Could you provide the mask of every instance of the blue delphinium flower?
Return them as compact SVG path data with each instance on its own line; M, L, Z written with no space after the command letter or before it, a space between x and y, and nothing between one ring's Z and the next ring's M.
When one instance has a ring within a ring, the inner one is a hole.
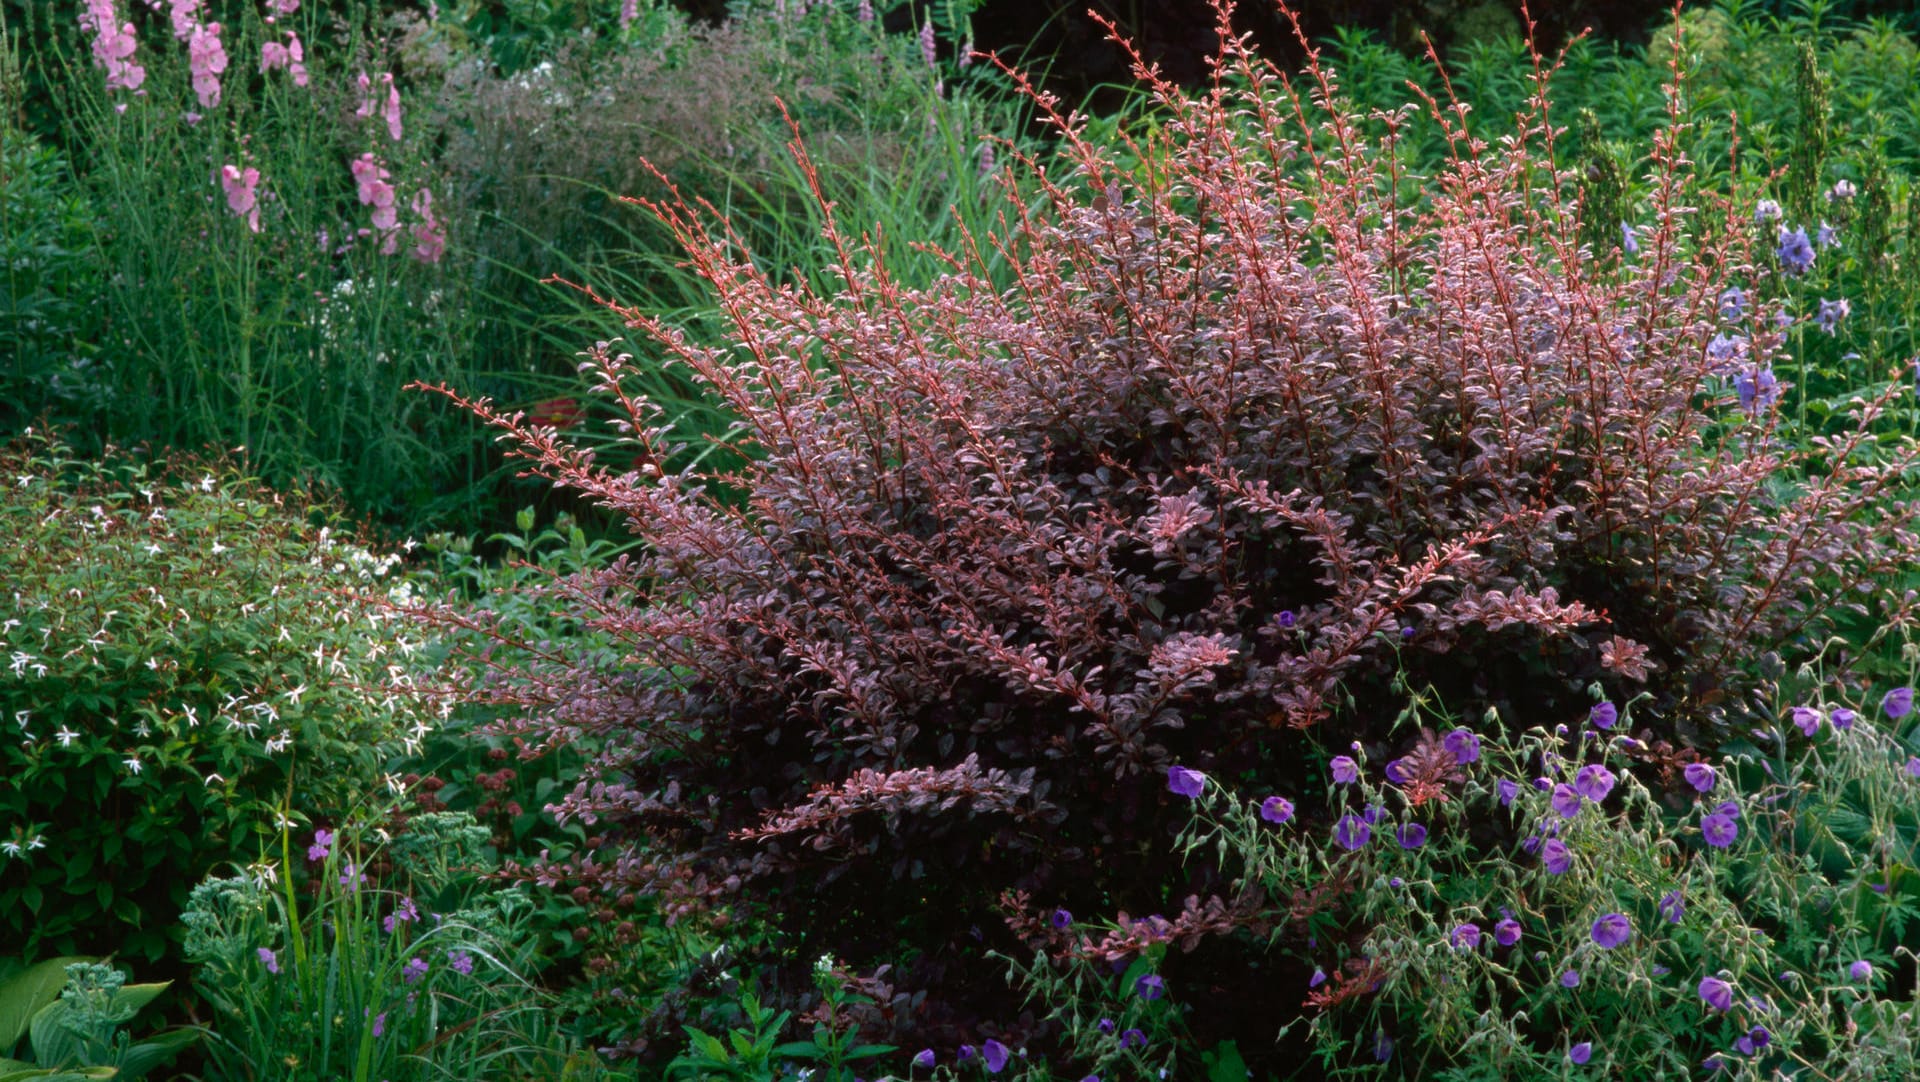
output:
M1747 351L1748 342L1745 337L1733 334L1719 333L1707 344L1706 353L1712 364L1710 370L1719 375L1725 375L1735 370Z
M1747 300L1745 292L1737 286L1731 286L1719 295L1719 312L1722 318L1731 320L1740 318L1744 311Z
M1640 249L1637 237L1637 231L1634 226L1622 220L1621 224L1622 238L1622 247L1625 254L1629 256L1637 255Z
M1735 380L1735 387L1741 407L1745 412L1752 413L1772 405L1779 395L1778 379L1769 367L1741 373Z
M1814 236L1816 245L1821 248L1837 247L1840 243L1837 236L1837 231L1823 219L1818 227Z
M1845 297L1833 302L1824 298L1820 300L1816 320L1817 326L1831 336L1837 334L1837 325L1850 314L1850 303Z
M1791 230L1782 227L1778 233L1779 244L1776 253L1783 267L1790 275L1801 275L1811 269L1815 258L1815 250L1804 227Z

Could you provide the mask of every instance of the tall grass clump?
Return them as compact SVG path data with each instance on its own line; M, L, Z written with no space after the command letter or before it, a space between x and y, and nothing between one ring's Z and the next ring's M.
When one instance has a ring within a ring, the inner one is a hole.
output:
M1187 862L1167 844L1188 819L1182 796L1203 774L1299 799L1301 828L1325 837L1344 816L1320 798L1364 761L1394 761L1395 783L1439 796L1453 775L1441 738L1395 724L1405 687L1429 687L1461 717L1613 725L1630 699L1631 772L1658 793L1698 754L1773 718L1765 673L1815 655L1838 615L1903 616L1876 584L1920 555L1911 506L1889 496L1912 472L1915 450L1887 416L1900 387L1848 403L1838 435L1800 445L1779 440L1782 342L1769 308L1724 301L1761 263L1731 202L1699 188L1674 114L1654 145L1654 180L1632 255L1584 247L1573 179L1554 165L1547 64L1516 135L1489 144L1443 107L1414 104L1374 118L1384 135L1372 140L1323 65L1293 79L1254 57L1220 3L1217 80L1193 95L1138 67L1166 120L1129 138L1123 165L1043 96L1071 169L1020 162L1043 196L996 235L968 235L940 280L910 287L822 210L834 288L774 281L706 210L671 200L647 203L718 295L733 341L707 346L645 311L621 310L653 344L642 360L596 346L586 369L620 416L618 457L572 447L548 426L473 402L535 473L600 502L646 543L631 561L557 582L546 595L618 644L496 671L475 690L525 706L503 725L534 752L588 741L600 751L579 786L550 810L603 832L600 851L526 872L602 892L649 891L688 912L727 906L768 916L793 937L792 990L819 952L928 996L917 1009L875 1012L873 1037L904 1047L1038 1043L1048 1030L1014 1005L981 950L1047 913L1134 914L1122 955L1168 939L1192 947L1188 1006L1228 1033L1271 1032L1288 1017L1265 993L1272 969L1316 934L1204 852ZM637 368L668 362L737 415L737 470L662 469L679 451L659 408L631 389ZM1397 133L1419 107L1437 110L1457 152L1424 193L1408 193ZM1347 894L1330 884L1311 907L1354 920ZM1737 358L1712 347L1735 326L1752 336ZM1476 811L1472 830L1512 838L1514 826ZM1004 289L989 274L989 251L1015 272Z
M103 392L101 407L68 416L81 440L152 441L185 449L245 447L256 470L277 484L303 478L333 485L355 505L403 528L470 503L483 460L471 424L402 387L417 379L472 379L513 397L513 379L492 380L469 365L477 335L463 281L445 262L451 205L433 162L434 137L359 4L338 13L288 0L262 5L215 0L170 3L162 10L115 0L92 1L37 16L27 33L42 46L33 60L53 71L78 180L91 206L89 249L99 264L95 305L105 326L93 376Z

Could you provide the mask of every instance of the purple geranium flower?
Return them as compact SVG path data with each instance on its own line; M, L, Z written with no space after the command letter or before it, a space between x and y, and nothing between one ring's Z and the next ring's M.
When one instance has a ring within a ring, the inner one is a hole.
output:
M1057 908L1050 916L1050 924L1057 930L1064 930L1072 924L1073 918L1071 912L1062 908Z
M1362 818L1349 814L1337 821L1334 831L1334 838L1337 844L1349 851L1357 849L1367 844L1370 839L1371 829Z
M1333 758L1330 763L1330 770L1333 781L1338 784L1349 784L1358 780L1359 772L1356 761L1347 755L1341 755Z
M1578 987L1581 982L1581 977L1578 971L1574 969L1568 969L1560 975L1559 982L1562 987L1569 989Z
M1480 741L1477 735L1464 728L1455 728L1442 739L1443 746L1454 758L1456 762L1464 765L1477 761L1480 756Z
M1410 780L1410 776L1406 770L1406 758L1398 758L1388 762L1383 768L1383 773L1388 780L1396 784L1404 784Z
M1683 775L1687 783L1700 793L1710 792L1717 783L1717 773L1711 765L1697 762L1687 764L1683 770Z
M1550 874L1557 875L1563 874L1571 867L1571 854L1565 844L1557 838L1549 838L1542 844L1540 853L1544 867Z
M1676 924L1680 923L1684 915L1686 907L1683 893L1676 888L1662 896L1658 904L1658 911L1668 922Z
M1884 713L1891 719L1901 719L1913 711L1914 690L1910 687L1900 687L1890 691L1882 698L1881 707Z
M1804 227L1791 230L1782 227L1778 234L1779 244L1776 252L1784 270L1793 275L1803 274L1812 267L1815 257L1815 250Z
M1293 610L1282 610L1277 616L1276 620L1279 626L1284 630L1289 630L1295 627L1297 622L1297 616Z
M1709 976L1703 978L1698 985L1698 994L1714 1011L1724 1012L1731 1009L1733 994L1731 984L1717 977Z
M1310 988L1316 988L1325 983L1328 978L1323 968L1317 966L1308 983Z
M1009 1051L1007 1047L996 1040L988 1039L982 1046L982 1059L989 1072L996 1073L1005 1067L1009 1058Z
M935 1066L936 1058L934 1050L927 1047L915 1055L912 1061L913 1066L923 1069L930 1069Z
M1519 922L1509 917L1505 917L1494 926L1494 939L1500 945L1506 947L1512 946L1519 941L1523 934L1523 929Z
M1704 818L1701 825L1703 837L1709 845L1719 848L1729 847L1739 836L1739 827L1734 818L1717 812Z
M1165 994L1166 989L1164 980L1156 974L1147 974L1138 979L1135 986L1136 992L1142 999L1150 1001L1162 998Z
M1582 797L1574 787L1564 782L1554 786L1551 802L1553 809L1564 818L1572 818L1577 815L1583 804Z
M1910 757L1906 764L1906 771L1910 777L1920 779L1920 757Z
M1576 775L1574 786L1579 794L1596 803L1603 802L1611 791L1615 784L1615 775L1603 764L1589 764L1581 768Z
M1381 1030L1377 1030L1373 1051L1378 1061L1384 1063L1390 1059L1394 1047L1392 1039Z
M1457 949L1471 950L1477 948L1482 938L1482 932L1478 925L1470 922L1465 922L1455 927L1450 934L1451 945Z
M1835 728L1845 730L1851 729L1858 717L1858 713L1846 707L1836 707L1830 713L1829 717Z
M1857 983L1865 983L1870 982L1873 976L1873 966L1869 961L1863 959L1852 962L1848 967L1848 975L1851 980Z
M1144 1047L1148 1042L1144 1032L1136 1028L1129 1028L1120 1034L1120 1043L1123 1048Z
M1592 941L1601 948L1611 950L1623 945L1631 939L1632 933L1631 921L1625 915L1618 913L1608 913L1599 918L1591 925L1590 934Z
M1590 723L1595 727L1603 730L1612 728L1618 722L1618 709L1610 702L1604 701L1591 708L1589 718Z
M1821 720L1821 716L1817 709L1805 706L1795 706L1790 711L1790 718L1794 725L1805 735L1810 737L1814 735L1818 728Z
M1498 802L1503 806L1509 806L1518 793L1520 788L1518 783L1510 779L1501 779L1497 785Z
M1736 820L1740 819L1740 807L1735 801L1723 801L1714 809L1714 813Z
M1109 1035L1113 1034L1115 1030L1115 1022L1110 1018L1103 1018L1098 1021L1097 1027L1101 1033Z
M1260 817L1267 822L1275 824L1284 824L1292 818L1295 812L1294 804L1286 799L1277 795L1267 797L1260 806Z
M1370 825L1377 824L1385 813L1385 806L1376 802L1366 805L1361 814L1363 819Z
M258 958L270 974L278 975L280 971L276 953L268 947L259 947L256 952Z
M1200 772L1176 765L1168 769L1168 789L1177 795L1190 799L1200 797L1207 777Z
M1592 1044L1584 1041L1573 1045L1567 1053L1567 1060L1576 1065L1584 1065L1589 1062L1592 1052Z
M1397 837L1401 848L1408 850L1419 848L1427 840L1428 831L1424 825L1417 823L1410 823L1398 828Z

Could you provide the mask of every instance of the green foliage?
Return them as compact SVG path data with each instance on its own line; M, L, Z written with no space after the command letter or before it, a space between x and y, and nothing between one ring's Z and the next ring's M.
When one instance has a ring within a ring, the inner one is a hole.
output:
M73 421L102 406L104 390L98 383L98 367L86 343L96 325L96 310L90 302L100 286L87 252L90 209L73 184L61 157L0 117L0 431L17 431L40 415Z
M321 506L266 491L227 465L184 462L150 465L119 454L99 463L80 462L57 440L31 435L0 451L0 525L10 536L0 561L9 589L0 603L0 711L10 735L0 753L0 939L16 950L109 950L149 961L167 953L173 920L193 879L222 861L257 862L280 820L316 818L362 799L388 757L416 747L430 729L431 710L402 687L421 642L360 591L384 592L395 561L335 537Z
M498 867L491 856L456 865L446 843L475 858L472 819L446 815L423 824L411 844L390 850L376 840L387 833L371 810L330 831L316 833L305 862L297 862L298 843L281 838L290 855L282 875L210 878L195 888L185 914L188 954L197 964L196 987L215 1010L209 1026L207 1080L281 1078L289 1081L600 1078L596 1060L560 1034L546 995L526 979L537 964L539 945L526 931L532 904L523 888L492 885L483 878Z
M688 1025L689 1050L667 1066L667 1077L688 1076L699 1079L725 1078L747 1082L768 1082L789 1077L797 1064L817 1064L817 1068L799 1067L799 1078L819 1077L823 1082L845 1082L854 1077L853 1065L897 1050L893 1046L860 1042L857 1028L847 1016L850 1009L873 1004L873 1000L848 988L846 976L828 955L815 963L814 980L821 997L809 1040L776 1043L792 1012L776 1012L761 1004L755 993L745 992L739 1000L745 1024L728 1030L726 1041Z
M166 989L168 982L127 986L125 975L111 967L82 958L54 958L31 966L0 984L0 1054L0 1079L12 1082L36 1079L66 1082L109 1077L134 1082L167 1062L196 1038L193 1032L179 1029L136 1044L121 1028ZM31 1061L13 1059L23 1036L30 1046Z

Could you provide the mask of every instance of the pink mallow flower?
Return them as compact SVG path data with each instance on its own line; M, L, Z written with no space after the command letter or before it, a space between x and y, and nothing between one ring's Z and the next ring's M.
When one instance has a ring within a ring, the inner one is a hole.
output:
M294 14L298 9L300 0L267 0L266 6L268 11L264 21L271 23L277 18Z
M389 174L369 151L350 164L358 187L358 198L362 204L372 207L371 224L385 235L382 247L383 254L391 254L397 250L398 209L395 190L388 180Z
M196 15L202 4L202 0L170 0L170 8L169 15L172 29L176 40L185 41L190 38L198 22Z
M415 244L411 254L420 262L434 264L442 258L446 245L446 237L444 227L433 214L431 192L423 188L417 194L412 202L412 209L422 220L411 228Z
M303 63L303 47L296 34L290 31L286 35L287 43L267 42L262 45L259 71L263 74L283 67L287 69L297 87L308 86L309 74Z
M261 232L257 194L260 177L258 169L253 167L240 168L227 163L216 173L215 178L224 191L230 210L236 215L246 220L251 231Z
M372 90L372 82L367 74L363 71L356 75L356 85L361 95L361 103L355 110L355 117L368 118L373 116L376 107L376 103Z
M220 75L226 70L228 59L219 37L221 26L217 22L195 26L188 40L189 59L192 85L202 106L209 108L218 105L221 97Z
M382 77L387 89L387 97L383 112L391 138L398 143L402 138L403 132L401 114L401 100L397 89L393 84L392 74L386 74Z
M107 72L106 87L110 90L117 89L138 90L145 80L145 69L131 59L138 45L133 23L119 23L112 0L89 0L78 18L82 28L95 34L91 52L95 59Z

